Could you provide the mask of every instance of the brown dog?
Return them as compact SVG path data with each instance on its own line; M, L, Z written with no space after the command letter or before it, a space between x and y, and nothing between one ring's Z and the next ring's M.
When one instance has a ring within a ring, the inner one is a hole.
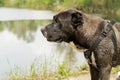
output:
M91 16L80 11L78 11L73 9L69 9L64 11L63 11L54 16L52 23L48 24L45 28L41 29L41 30L43 34L47 39L49 41L57 42L61 42L63 41L69 43L69 42L73 42L77 48L82 49L89 49L92 44L92 42L96 36L98 36L101 32L106 22L105 20L99 17L93 16ZM97 69L93 66L90 64L89 64L91 76L91 80L110 80L110 74L112 66L112 59L114 52L114 46L112 42L111 31L108 36L101 41L99 45L98 45L94 51L94 57L97 68ZM120 28L120 23L115 23L115 26L119 34ZM120 64L120 54L117 55L116 64L114 65L116 65ZM120 46L118 49L120 50Z

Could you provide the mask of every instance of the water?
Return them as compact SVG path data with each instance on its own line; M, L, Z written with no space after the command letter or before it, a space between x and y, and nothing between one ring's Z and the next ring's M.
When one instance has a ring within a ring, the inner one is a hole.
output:
M15 20L41 20L45 19L43 20L48 19L52 19L54 14L56 14L51 11L45 10L35 10L23 9L9 8L0 8L0 21L4 21Z
M56 71L57 67L57 65L63 62L67 55L71 56L67 59L68 65L73 65L70 67L75 67L80 65L84 63L85 61L83 55L83 54L78 53L70 48L67 44L64 43L60 44L48 42L43 36L40 31L40 28L44 26L50 22L49 20L45 20L47 19L51 19L55 13L54 13L50 11L37 11L25 9L20 9L0 8L0 49L0 76L6 75L6 73L8 73L16 67L16 66L23 70L24 74L28 74L29 73L30 65L34 63L36 63L36 66L42 69L42 66L47 63L48 66L47 66L49 70ZM71 60L74 59L74 61ZM24 72L25 71L27 72Z

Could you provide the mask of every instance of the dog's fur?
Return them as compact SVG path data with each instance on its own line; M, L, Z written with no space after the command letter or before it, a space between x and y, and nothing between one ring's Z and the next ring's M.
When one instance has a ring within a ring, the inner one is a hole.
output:
M73 42L75 44L76 48L81 49L89 49L96 36L98 36L101 32L104 26L105 26L106 20L103 19L99 17L93 16L91 16L80 11L72 9L68 9L68 10L63 11L54 16L52 23L48 24L45 28L41 29L41 30L43 34L47 39L49 41L55 42L59 42L59 43L63 41L69 43L69 42ZM110 80L110 74L112 66L112 59L114 52L114 46L112 42L112 36L111 38L112 32L110 32L108 36L101 41L99 45L98 45L94 51L94 55L95 61L97 68L97 69L93 66L90 64L89 64L91 76L91 80ZM118 35L120 30L120 23L115 23L114 27L115 25ZM120 54L118 54L115 66L119 64L120 64ZM118 49L120 52L120 47Z

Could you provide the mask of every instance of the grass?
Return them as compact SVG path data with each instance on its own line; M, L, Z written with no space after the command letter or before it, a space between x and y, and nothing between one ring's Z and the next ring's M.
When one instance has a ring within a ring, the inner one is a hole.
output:
M81 66L81 68L78 68L80 69L74 72L69 69L65 60L63 63L58 65L57 70L57 72L52 72L48 70L47 69L48 63L46 62L47 63L40 65L44 67L42 67L42 72L39 72L39 69L37 68L38 66L37 67L36 62L34 62L30 65L29 74L30 75L28 75L23 76L22 72L23 73L22 69L21 69L17 66L16 65L14 69L11 69L10 73L9 71L9 77L13 80L60 80L68 77L72 75L75 75L73 76L80 74L81 71L83 70L87 70L87 69L86 65ZM28 73L26 72L24 71L24 73Z
M58 74L63 77L66 77L70 75L71 74L71 70L67 67L67 65L65 61L60 65L58 67Z
M57 72L50 71L48 68L49 64L47 60L47 57L46 60L44 64L39 64L38 60L40 59L37 59L33 61L33 62L30 66L29 71L25 70L28 72L22 71L25 69L21 69L21 68L17 66L16 65L14 69L11 68L11 71L9 73L9 77L13 80L61 80L68 77L73 76L77 76L83 74L88 74L89 72L89 66L86 64L81 65L83 66L77 67L75 71L73 71L70 69L69 69L67 64L66 61L62 61L64 62L62 64L58 64L57 71ZM112 68L112 74L116 74L120 69L120 66L119 66ZM23 73L25 74L30 73L27 75L23 75ZM40 69L41 68L43 69Z
M78 74L85 74L89 73L89 66L86 64L84 64L76 69L78 69Z
M112 68L112 74L116 74L119 70L120 72L120 65L117 66Z

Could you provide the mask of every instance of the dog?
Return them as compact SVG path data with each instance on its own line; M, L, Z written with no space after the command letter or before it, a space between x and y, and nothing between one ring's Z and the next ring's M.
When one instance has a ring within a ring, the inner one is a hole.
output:
M93 40L94 42L95 37L99 35L106 24L106 20L100 17L87 14L81 11L79 11L75 9L68 9L63 11L62 11L55 15L53 18L52 22L46 26L47 27L41 29L41 31L44 36L47 40L51 42L55 42L59 43L64 42L68 43L68 44L72 42L75 46L76 48L80 50L83 49L89 49L92 44ZM110 32L108 36L103 39L98 45L93 52L94 53L93 58L94 56L95 65L96 63L97 69L92 65L88 63L89 65L91 77L91 80L110 80L110 76L111 70L113 66L112 65L112 58L115 51L114 50L114 46L112 40L112 32ZM120 30L120 23L116 22L114 25L118 33L118 36L120 36L119 34ZM118 54L117 57L115 66L119 65L120 63L120 54ZM120 48L118 45L118 50L120 50Z

